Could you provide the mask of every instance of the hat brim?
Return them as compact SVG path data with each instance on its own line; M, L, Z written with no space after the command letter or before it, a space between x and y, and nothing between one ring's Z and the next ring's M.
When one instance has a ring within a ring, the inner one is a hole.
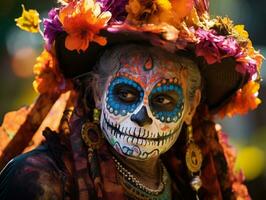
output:
M214 114L220 110L223 106L229 102L239 88L240 88L248 81L248 77L236 71L236 61L232 58L228 58L222 59L220 63L216 63L211 65L207 64L205 60L194 55L193 45L191 45L189 49L184 50L186 55L188 55L196 61L199 67L203 81L202 102L207 105L210 112ZM74 78L83 74L91 71L104 50L113 45L132 43L145 44L143 43L154 45L154 42L150 40L150 33L144 33L125 31L115 32L115 33L104 30L100 34L108 39L108 43L105 47L92 42L87 50L78 52L77 50L71 51L65 47L65 39L67 35L66 33L62 33L57 36L55 43L56 56L59 63L59 68L66 78ZM155 46L163 46L163 43Z

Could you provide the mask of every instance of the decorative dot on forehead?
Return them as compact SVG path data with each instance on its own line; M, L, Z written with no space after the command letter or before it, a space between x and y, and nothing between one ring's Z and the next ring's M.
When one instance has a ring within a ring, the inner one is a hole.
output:
M126 77L126 78L134 80L134 77L130 74L123 72L117 72L114 77Z
M152 57L150 56L149 56L143 67L144 71L148 71L153 69L154 66Z
M156 87L159 87L163 84L179 84L179 82L177 78L173 78L169 79L164 79L160 81L156 84Z

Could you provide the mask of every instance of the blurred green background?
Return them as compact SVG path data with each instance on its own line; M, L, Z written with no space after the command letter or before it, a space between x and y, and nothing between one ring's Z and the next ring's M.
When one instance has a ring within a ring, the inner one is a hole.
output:
M15 26L14 19L20 16L22 9L20 4L24 4L27 9L32 8L37 9L42 17L46 17L49 9L56 4L56 0L36 1L38 0L7 0L5 1L1 0L0 5L0 124L2 123L3 117L6 112L20 108L21 106L28 105L33 102L37 95L32 88L33 75L32 72L32 67L35 62L36 57L41 52L43 44L41 36L37 34L32 34L22 31ZM251 112L245 116L230 118L232 119L216 120L223 125L223 130L230 135L230 141L236 148L238 155L236 169L242 168L246 176L246 181L250 192L253 199L258 200L265 199L266 185L266 161L265 157L266 153L266 81L264 81L260 91L260 97L263 102L256 111ZM260 0L252 1L248 0L211 0L211 15L230 16L236 24L245 24L252 40L257 49L259 49L263 55L266 55L266 25L265 21L266 17L266 0ZM265 63L262 69L262 78L266 80L266 68Z

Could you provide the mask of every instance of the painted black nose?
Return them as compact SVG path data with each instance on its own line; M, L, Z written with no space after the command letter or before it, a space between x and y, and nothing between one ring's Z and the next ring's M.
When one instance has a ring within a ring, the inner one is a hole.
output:
M142 127L143 126L147 125L152 124L152 120L148 115L147 110L145 106L143 106L138 112L138 113L132 115L130 119L132 119L130 120L136 123L140 126Z

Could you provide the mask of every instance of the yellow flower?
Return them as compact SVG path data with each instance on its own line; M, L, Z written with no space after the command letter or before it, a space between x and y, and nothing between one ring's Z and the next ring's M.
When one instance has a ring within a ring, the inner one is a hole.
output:
M157 4L162 8L165 10L170 10L172 8L171 3L167 0L157 0Z
M127 18L128 22L129 22L136 25L141 25L147 23L152 24L156 24L167 23L171 25L178 26L183 19L190 14L194 4L194 0L129 0L128 4L126 7L128 14Z
M237 25L235 26L234 27L234 33L237 37L242 38L247 40L248 38L249 40L249 36L248 32L243 28L245 28L244 25Z
M226 17L216 17L218 18L214 19L214 24L212 28L213 29L217 31L217 33L221 34L222 35L226 35L224 36L232 34L233 29L234 27L233 22L230 18Z
M40 27L39 25L41 21L39 17L39 13L35 10L29 9L28 12L25 8L23 4L22 7L23 9L22 16L16 19L15 20L17 26L23 30L34 33L40 32Z
M248 49L248 51L250 51L249 49L253 49L253 46L251 40L249 39L249 35L247 31L243 28L245 28L244 25L237 25L233 27L232 33L235 38L236 38L239 43L241 47Z
M170 19L171 15L169 15L169 13L172 8L170 1L166 0L129 0L128 4L126 7L126 9L128 13L127 19L130 23L137 24L141 24L150 23L157 24L161 23L166 22Z

